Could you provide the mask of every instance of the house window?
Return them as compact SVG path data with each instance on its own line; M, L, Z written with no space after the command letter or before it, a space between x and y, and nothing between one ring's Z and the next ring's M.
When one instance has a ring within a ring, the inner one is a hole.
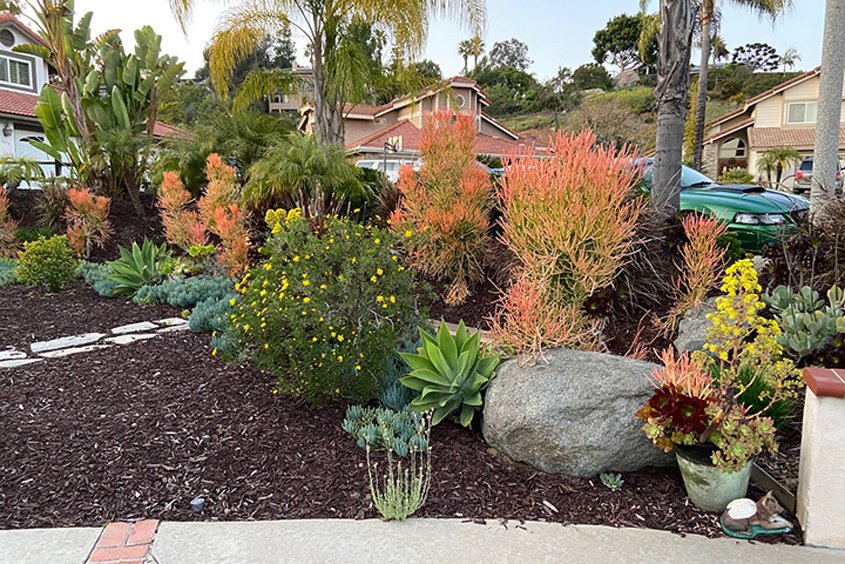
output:
M746 146L743 140L738 138L734 138L729 140L722 144L719 154L719 158L746 158Z
M464 108L466 103L466 98L462 95L456 95L456 100L458 108Z
M816 122L818 106L816 102L803 102L801 103L792 103L788 105L787 112L787 124L811 124Z
M16 60L5 57L0 57L0 83L4 83L9 84L25 86L31 86L30 64L28 62Z

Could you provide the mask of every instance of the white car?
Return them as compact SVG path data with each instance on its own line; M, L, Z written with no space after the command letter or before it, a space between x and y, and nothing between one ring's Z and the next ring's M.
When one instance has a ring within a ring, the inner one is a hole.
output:
M359 160L354 164L360 168L373 169L382 171L390 182L394 183L398 181L399 177L399 172L402 166L409 164L414 166L414 170L419 170L421 164L417 161L407 160L392 160L373 159L369 160Z

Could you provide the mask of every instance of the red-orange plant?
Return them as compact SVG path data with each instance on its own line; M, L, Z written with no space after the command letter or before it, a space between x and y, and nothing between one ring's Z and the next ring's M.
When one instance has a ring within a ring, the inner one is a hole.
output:
M96 196L88 188L69 188L68 195L70 203L66 211L65 216L68 224L67 233L68 242L75 252L87 258L95 246L102 248L113 232L111 224L108 219L111 200L108 196Z
M213 233L218 209L225 208L238 200L239 192L239 186L237 182L235 170L223 162L218 154L210 154L207 160L206 173L208 184L203 195L198 202L200 213L206 225Z
M630 197L638 176L635 153L630 149L598 146L593 132L586 131L576 135L560 133L551 143L543 158L538 158L533 149L526 147L510 157L499 190L499 200L503 214L501 240L517 259L517 276L544 291L532 316L547 308L569 320L568 329L575 334L566 339L585 349L600 347L594 326L580 317L585 300L595 292L610 285L631 251L637 219L643 208L642 200ZM500 312L500 325L507 334L506 339L517 341L528 332L521 324L532 323L527 314L521 315L505 306ZM560 346L561 340L553 328L543 326L543 335L532 337L519 351L530 351L541 346ZM508 295L502 304L518 304L520 296ZM525 291L518 283L508 290L509 294Z
M700 308L709 293L716 285L722 273L726 249L718 244L718 239L727 231L727 226L717 220L703 215L694 214L683 217L682 224L688 241L682 248L682 263L679 267L680 274L675 280L676 304L669 317L671 321L691 308Z
M159 194L157 205L160 211L166 239L170 244L178 247L187 253L192 246L202 246L207 244L206 227L198 212L189 208L192 198L189 192L185 188L178 174L174 172L165 172Z
M467 114L455 114L450 111L438 111L426 114L423 126L420 148L424 164L418 174L409 166L401 168L398 188L403 197L400 205L390 218L395 230L405 237L411 265L429 275L444 278L450 283L444 300L451 304L461 304L470 293L470 285L482 279L486 252L488 245L488 216L492 201L491 187L488 174L476 164L476 132L474 118Z
M215 215L214 231L221 240L221 249L219 253L219 260L224 265L231 276L235 277L246 271L248 267L248 234L244 214L235 202L226 207L216 208Z
M9 212L9 200L4 188L0 187L0 257L14 257L17 251L16 236L15 232L17 228L18 224L11 216Z

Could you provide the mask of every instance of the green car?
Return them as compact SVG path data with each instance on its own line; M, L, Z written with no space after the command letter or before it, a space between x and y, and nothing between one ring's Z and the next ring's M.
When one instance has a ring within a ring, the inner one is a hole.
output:
M718 219L728 225L728 231L736 235L747 252L759 253L766 244L779 240L795 231L799 221L809 213L809 201L802 197L787 193L769 190L753 185L722 185L688 167L682 166L680 208L682 212L702 212ZM643 178L644 190L651 189L652 161L647 159L644 163L645 174Z

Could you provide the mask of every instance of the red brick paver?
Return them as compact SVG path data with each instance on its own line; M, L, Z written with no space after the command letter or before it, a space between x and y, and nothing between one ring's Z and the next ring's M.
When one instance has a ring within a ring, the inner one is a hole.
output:
M87 564L143 564L147 556L159 524L159 520L143 520L134 523L118 522L109 523L103 531L93 551L89 557Z

